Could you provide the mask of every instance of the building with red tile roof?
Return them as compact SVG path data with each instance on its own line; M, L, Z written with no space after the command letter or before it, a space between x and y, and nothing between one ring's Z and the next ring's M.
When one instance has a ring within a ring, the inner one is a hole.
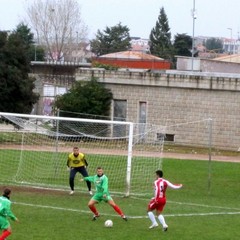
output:
M97 63L110 65L122 68L128 68L147 69L156 70L163 69L163 70L172 68L171 67L171 62L163 59L156 56L137 51L125 51L121 52L117 52L99 56L92 59L92 61L93 65Z

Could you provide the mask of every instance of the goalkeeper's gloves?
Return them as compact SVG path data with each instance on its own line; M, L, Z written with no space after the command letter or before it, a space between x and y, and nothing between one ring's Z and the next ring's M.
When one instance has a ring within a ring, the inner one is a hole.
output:
M67 166L67 171L70 171L71 169L71 168Z

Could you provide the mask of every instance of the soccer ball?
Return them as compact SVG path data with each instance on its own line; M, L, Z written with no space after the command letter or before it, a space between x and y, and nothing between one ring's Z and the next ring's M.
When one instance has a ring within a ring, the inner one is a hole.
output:
M112 227L113 225L113 224L112 220L106 220L104 224L106 228L107 227Z

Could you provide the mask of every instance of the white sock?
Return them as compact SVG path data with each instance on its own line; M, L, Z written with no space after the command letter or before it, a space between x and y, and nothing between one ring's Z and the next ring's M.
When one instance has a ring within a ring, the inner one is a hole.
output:
M148 214L150 221L151 219L152 224L157 224L155 217L153 213L154 212L149 211Z
M163 215L160 214L158 217L159 220L162 225L162 226L166 226L167 225L163 216Z

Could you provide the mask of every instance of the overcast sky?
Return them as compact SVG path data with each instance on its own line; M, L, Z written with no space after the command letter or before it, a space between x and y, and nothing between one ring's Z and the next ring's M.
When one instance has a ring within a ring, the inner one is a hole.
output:
M129 27L131 36L134 37L148 38L151 30L155 26L161 7L164 7L169 23L171 30L172 36L178 33L185 33L192 36L193 32L193 19L191 13L193 8L194 0L109 0L77 0L81 7L82 16L85 23L89 28L89 38L93 38L98 29L105 30L106 26L110 27L114 26L120 22ZM238 38L240 30L240 0L195 0L195 5L197 16L194 27L195 36L223 37L230 38ZM25 11L26 4L30 4L32 0L0 0L0 30L10 30L15 29L17 25L26 14Z

